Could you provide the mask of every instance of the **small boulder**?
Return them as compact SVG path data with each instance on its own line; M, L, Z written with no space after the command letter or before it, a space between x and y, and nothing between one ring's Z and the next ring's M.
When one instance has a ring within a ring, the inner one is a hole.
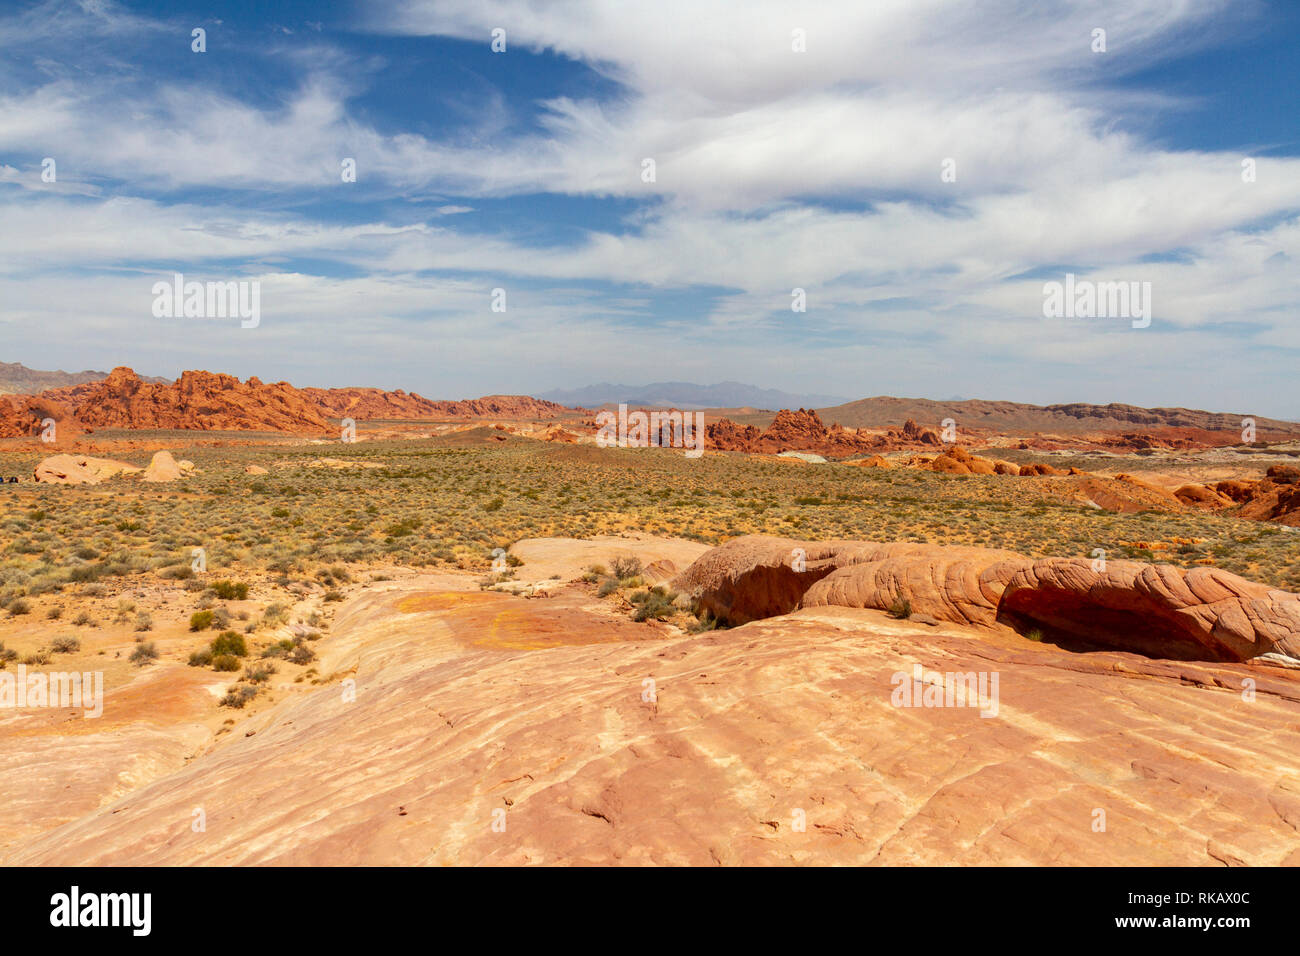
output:
M181 477L181 469L172 455L165 449L154 454L142 477L144 482L167 482L175 480Z

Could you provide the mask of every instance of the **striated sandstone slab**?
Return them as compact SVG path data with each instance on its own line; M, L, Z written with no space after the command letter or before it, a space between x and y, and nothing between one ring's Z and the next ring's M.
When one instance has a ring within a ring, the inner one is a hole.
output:
M1125 653L1073 654L1005 632L929 628L856 608L809 609L731 630L667 639L596 641L613 622L571 615L569 631L589 643L527 651L481 645L486 614L544 615L547 603L491 594L425 602L426 611L399 611L415 595L397 589L371 596L322 643L322 658L356 678L356 699L348 703L337 684L320 688L176 771L2 855L5 864L827 864L1264 865L1300 863L1300 674L1252 665L1156 662ZM971 707L895 707L897 679L922 670L998 674L996 716ZM195 805L207 812L207 832L190 829ZM1250 702L1240 692L1246 677L1258 684Z

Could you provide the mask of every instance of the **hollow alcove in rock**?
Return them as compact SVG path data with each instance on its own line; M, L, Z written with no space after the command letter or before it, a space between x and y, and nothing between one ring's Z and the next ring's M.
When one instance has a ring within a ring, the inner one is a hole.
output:
M1046 586L1008 590L999 602L997 620L1024 634L1039 630L1043 641L1074 652L1105 651L1126 651L1152 658L1189 661L1233 661L1239 658L1207 634L1194 632L1195 618L1179 618L1167 609L1147 600L1138 592L1128 593L1125 607L1107 606L1088 593Z
M798 608L806 591L816 582L836 569L831 563L809 562L804 570L796 571L789 563L756 565L739 574L729 582L730 587L705 591L696 601L697 613L707 612L716 619L732 626L789 613Z

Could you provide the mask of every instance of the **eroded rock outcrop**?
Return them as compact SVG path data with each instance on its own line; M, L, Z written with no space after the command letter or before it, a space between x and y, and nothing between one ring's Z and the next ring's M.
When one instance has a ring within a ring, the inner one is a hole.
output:
M51 437L57 440L80 434L84 430L72 418L70 410L62 404L45 396L0 396L0 438L21 438L41 436L46 430L48 423L53 422L55 426Z
M552 402L522 395L493 395L457 401L432 400L415 393L408 393L400 389L391 391L375 388L306 388L299 390L302 397L327 416L360 420L405 419L417 420L459 418L546 419L575 414L577 410Z
M119 475L140 473L141 469L128 463L82 455L60 454L43 459L34 469L34 479L39 483L70 484L96 484Z
M128 368L120 367L81 398L74 417L88 426L143 429L268 430L301 433L333 432L337 428L315 406L307 402L293 386L285 382L266 384L251 376L245 383L233 376L202 371L187 371L171 385L146 382Z
M836 424L826 426L814 410L801 408L797 410L781 409L767 428L761 431L753 425L742 426L725 418L706 425L707 447L714 450L769 454L780 454L786 452L809 452L831 457L846 457L888 447L888 442L880 436L857 432Z
M1272 653L1300 659L1300 596L1252 582L1209 566L1190 569L1125 561L1096 562L1085 558L1029 558L1006 550L907 543L812 542L748 535L708 552L674 580L674 587L690 595L702 610L738 624L802 608L836 606L909 612L940 621L985 628L1011 628L1077 650L1114 649L1174 660L1243 661Z
M1189 484L1179 487L1173 494L1184 505L1202 510L1220 510L1236 508L1236 516L1249 520L1273 522L1290 526L1300 526L1300 468L1289 465L1273 465L1268 468L1263 478L1257 480L1241 479L1224 480L1213 484Z
M163 482L174 481L181 477L185 471L168 451L164 450L155 453L141 477L142 482ZM190 466L190 471L193 467L192 463L185 462Z

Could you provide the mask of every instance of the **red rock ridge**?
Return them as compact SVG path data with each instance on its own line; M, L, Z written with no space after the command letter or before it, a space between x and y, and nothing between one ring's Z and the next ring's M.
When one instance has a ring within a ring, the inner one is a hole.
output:
M836 423L827 428L815 410L801 408L796 411L781 409L766 430L762 431L751 425L742 426L725 418L706 426L709 448L715 450L770 454L777 454L788 451L812 452L829 457L845 457L883 450L919 445L938 446L941 439L931 430L922 428L910 420L900 429L891 428L885 435L874 435L845 428Z
M306 388L299 391L305 399L329 417L350 417L357 420L477 418L523 419L547 419L573 415L580 411L556 403L525 396L493 395L458 401L438 401L425 398L417 393L408 393L402 390L388 391L376 388Z
M220 430L267 430L304 433L333 432L337 426L326 418L315 405L304 400L300 392L287 382L267 384L252 376L245 383L233 376L203 371L185 371L174 384L146 383L129 368L118 367L97 387L81 395L74 415L81 424L98 428Z

